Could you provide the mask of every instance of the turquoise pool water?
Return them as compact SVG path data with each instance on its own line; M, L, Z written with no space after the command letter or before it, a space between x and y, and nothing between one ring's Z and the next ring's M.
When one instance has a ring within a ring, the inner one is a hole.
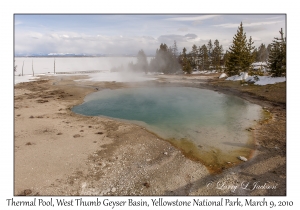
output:
M246 129L254 124L254 120L258 120L261 115L261 107L234 96L225 95L214 91L202 89L186 87L148 87L146 88L131 88L112 90L102 90L87 96L83 104L73 107L73 112L90 116L105 116L132 121L134 123L141 124L151 131L165 139L171 140L180 147L180 141L188 142L197 147L200 153L214 151L214 153L229 153L239 150L248 149L252 142L250 134Z

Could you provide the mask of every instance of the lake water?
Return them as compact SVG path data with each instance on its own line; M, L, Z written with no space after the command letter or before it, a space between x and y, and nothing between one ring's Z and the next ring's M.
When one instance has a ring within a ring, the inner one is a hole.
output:
M111 90L104 90L88 95L83 104L73 107L73 112L90 116L105 116L119 119L128 120L134 123L142 125L159 136L169 141L179 148L193 159L199 160L208 166L218 166L223 165L229 162L236 162L239 155L249 157L253 149L253 138L246 129L254 125L255 121L259 119L261 115L261 107L250 103L237 97L218 93L213 91L195 88L183 87L149 87L145 88L134 88Z

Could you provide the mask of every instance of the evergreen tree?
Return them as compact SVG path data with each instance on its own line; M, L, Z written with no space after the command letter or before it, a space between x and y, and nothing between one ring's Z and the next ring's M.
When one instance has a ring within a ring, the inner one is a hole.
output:
M213 68L219 70L220 68L222 56L223 50L222 45L219 45L219 41L217 40L215 40L213 49L211 57L212 63Z
M190 62L190 61L186 52L186 48L183 48L183 50L181 56L181 62L182 70L187 73L190 74L192 73L192 68Z
M259 57L258 50L256 47L253 51L253 55L255 62L259 62Z
M252 49L253 51L253 42L251 36L248 43L247 44L246 33L244 33L242 22L238 28L237 33L233 38L233 44L230 46L228 54L228 59L226 63L226 73L230 76L238 74L241 72L247 72L249 69L253 60Z
M136 67L135 67L137 71L141 71L147 73L148 71L148 64L147 57L144 52L143 50L140 50L137 55L137 62Z
M180 66L176 57L173 53L175 48L169 47L165 44L161 44L160 47L156 52L155 58L151 60L150 65L150 70L154 72L162 72L166 74L175 73L180 69Z
M280 38L274 38L273 43L272 41L269 57L268 62L268 66L270 70L271 76L274 77L286 76L286 38L283 38L283 34L282 27L280 32L279 30L279 32L281 36Z
M206 46L207 45L202 45L200 49L199 47L199 51L200 63L199 63L201 70L207 70L209 67L209 59L208 50Z
M195 44L192 46L192 50L190 54L191 54L191 66L193 69L197 68L198 64L198 50L196 45Z
M243 67L244 70L245 68L245 71L248 71L250 67L251 69L251 64L255 61L254 52L253 54L254 50L255 47L253 46L254 42L253 43L251 35L247 44L247 50L245 55L245 59Z
M262 43L259 47L257 51L256 61L261 62L266 62L268 57L268 52L266 46Z
M267 59L268 61L269 57L272 46L271 44L268 44L267 49Z
M202 47L199 46L198 51L198 66L200 70L203 70L202 64L203 56L203 52Z
M178 54L178 50L177 45L175 39L174 41L174 45L173 43L172 50L173 54L177 59Z
M209 67L210 67L212 63L212 59L213 47L211 40L210 39L207 45L208 55Z
M229 53L227 49L223 56L223 60L222 58L221 63L222 66L226 66L226 64L228 59Z

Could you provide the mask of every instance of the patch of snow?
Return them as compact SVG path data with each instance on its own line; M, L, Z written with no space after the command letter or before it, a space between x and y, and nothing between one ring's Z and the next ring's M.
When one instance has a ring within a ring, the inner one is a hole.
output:
M215 70L208 71L206 70L201 70L203 71L196 70L198 71L193 71L192 74L210 74L218 72Z
M285 82L286 81L286 77L280 77L262 76L249 76L248 73L244 72L241 72L240 75L235 75L227 78L226 80L236 81L241 80L245 80L247 82L252 82L256 85L262 85L273 84L281 82Z
M48 73L44 75L48 76L52 76L56 77L65 76L79 76L88 75L88 73L70 73L72 74L68 73L63 74L61 73L56 74L58 73L54 74L55 73ZM40 75L42 75L41 73Z
M193 71L192 74L201 74L201 72L197 70L198 71Z
M38 77L30 75L18 76L20 75L15 75L14 78L14 84L16 84L24 82L29 82L34 81L40 78L41 77Z
M254 84L259 85L276 84L274 83L285 82L286 80L286 78L284 77L279 77L263 76L250 76L244 81L249 82L254 82ZM256 80L257 79L259 80Z
M215 73L218 71L216 70L212 70L208 71L204 70L201 71L197 69L193 69L192 74L202 74L200 73L204 74L208 74Z
M267 63L265 62L255 62L250 65L254 66L267 66Z
M246 72L242 74L242 80L244 80L248 78L248 73Z
M230 80L234 81L243 80L247 79L248 75L248 73L242 72L241 71L240 75L235 75L227 78L226 80Z
M228 77L225 73L222 73L219 77L219 78L223 78Z
M267 70L267 63L265 62L254 62L256 63L252 63L251 65L254 71L255 70L260 70L266 72Z

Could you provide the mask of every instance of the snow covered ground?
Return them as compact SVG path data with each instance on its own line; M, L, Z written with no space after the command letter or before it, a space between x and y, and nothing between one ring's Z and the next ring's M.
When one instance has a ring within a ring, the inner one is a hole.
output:
M281 82L285 82L286 81L286 77L280 77L262 76L249 76L248 73L243 72L239 74L241 75L235 75L227 78L226 80L237 81L241 80L245 80L247 82L252 82L257 85L262 85L273 84Z
M213 70L205 71L207 70L203 71L195 70L191 73L194 74L208 74L217 73L217 70Z
M27 75L21 76L15 75L14 80L14 84L17 84L23 82L29 82L34 81L40 78L40 77L33 76L31 75Z
M264 72L268 71L267 70L267 63L265 62L254 62L256 63L252 63L251 65L254 70L260 70Z
M278 77L262 76L257 76L258 80L256 81L254 77L255 76L249 76L245 81L249 82L253 81L255 83L253 84L260 85L275 84L275 83L284 82L286 81L286 78L284 77Z
M225 73L222 73L219 77L219 78L223 78L228 77Z
M248 78L248 73L244 72L241 72L240 75L235 75L227 78L226 80L230 80L234 81L245 80Z
M23 82L27 82L34 81L40 78L39 76L41 75L52 76L67 76L82 75L86 75L90 77L88 79L84 79L74 80L78 82L83 81L91 81L118 82L141 82L146 81L153 80L157 79L152 76L148 76L143 73L123 72L114 72L104 71L106 72L87 74L52 74L54 73L46 74L39 74L35 76L30 75L18 76L20 75L15 75L15 84L17 84Z

